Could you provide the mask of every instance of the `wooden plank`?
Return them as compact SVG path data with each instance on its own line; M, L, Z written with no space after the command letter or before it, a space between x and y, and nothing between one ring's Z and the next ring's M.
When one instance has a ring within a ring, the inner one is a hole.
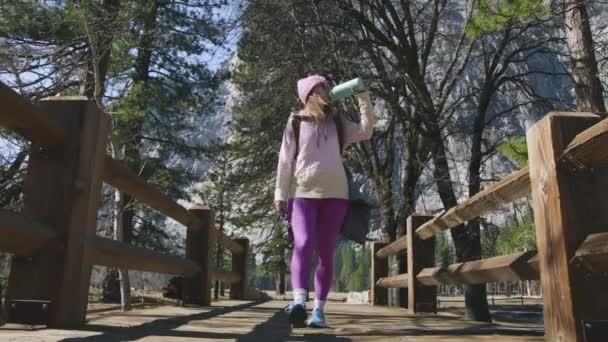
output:
M92 252L92 264L148 272L163 273L191 277L200 272L200 267L191 260L176 256L168 255L143 248L134 246L118 241L101 237L95 237L88 241Z
M215 219L210 222L209 230L209 234L210 248L215 249L218 243L223 247L229 250L233 253L240 254L244 253L245 251L241 245L217 229L216 230ZM199 206L194 208L203 209L210 209L206 206Z
M241 280L241 275L236 272L230 271L219 270L214 268L211 273L211 277L212 281L219 281L232 283L235 282L240 282Z
M432 267L428 268L425 268L419 272L416 276L416 280L421 284L425 286L433 286L435 287L441 284L442 282L437 279L436 277L439 273L440 268L436 267Z
M377 286L384 288L407 288L408 286L408 280L409 276L406 272L406 274L401 274L396 276L384 277L381 278L377 280L376 285Z
M608 163L608 117L588 129L578 134L568 145L562 156L562 158L571 162L576 168L591 168L598 164L604 164Z
M540 263L538 254L537 254L528 260L528 264L539 274L539 280L540 278L540 268L539 263Z
M411 215L407 220L407 254L408 272L413 275L417 274L423 269L427 267L433 267L435 263L435 237L426 240L422 240L414 233L418 227L433 218L432 216L418 215ZM412 276L408 278L408 311L412 314L423 312L437 312L437 286L424 286L416 280L416 277Z
M608 233L598 233L589 235L577 249L574 257L571 262L578 266L583 268L592 275L596 275L608 272Z
M570 263L578 247L589 234L606 232L608 225L608 203L605 192L608 187L608 167L599 165L591 169L573 169L569 163L563 162L562 154L577 135L596 124L600 119L596 115L580 113L550 113L529 130L527 136L533 205L539 252L540 270L543 289L545 338L551 341L567 341L580 342L584 341L583 327L585 322L608 320L608 277L587 277L587 273Z
M245 238L234 239L234 242L241 246L245 252L241 253L232 252L232 272L239 274L239 279L231 281L230 294L230 299L244 300L247 292L247 259L248 255L247 251L249 247L249 240Z
M405 235L393 242L387 246L381 249L377 252L376 257L380 258L381 259L386 258L395 254L407 248L407 235L406 237Z
M233 253L238 254L244 254L246 250L243 246L236 241L230 238L223 233L217 230L215 230L215 234L217 234L218 243L229 250Z
M530 184L528 167L526 166L499 181L442 214L440 214L417 229L416 233L420 238L425 239L432 237L435 233L447 230L455 227L470 220L495 210L502 205L510 203L530 193Z
M454 264L444 267L425 268L416 277L420 283L429 286L436 286L443 283L472 284L483 284L489 282L528 280L539 279L536 273L527 262L537 252L533 251L528 251L504 256L500 256L491 258Z
M187 229L186 244L186 257L198 265L201 271L192 277L185 278L183 293L183 299L185 303L206 306L210 305L211 301L211 297L210 286L211 282L210 275L211 263L210 252L212 249L209 245L209 232L212 228L214 219L213 211L207 207L198 207L191 208L190 212L196 216L202 227L193 227L189 226Z
M116 188L127 193L141 202L157 210L163 214L177 221L186 226L199 226L194 224L196 217L186 209L167 196L133 172L110 157L106 155L103 176L103 181Z
M388 243L375 241L376 242L372 242L370 274L370 285L371 305L388 305L388 289L377 286L376 283L380 278L388 276L388 263L386 259L378 258L376 255L380 249L388 245Z
M106 158L103 178L106 183L127 193L136 199L149 206L168 216L188 227L197 227L201 226L197 221L196 217L186 209L165 195L153 186L144 180L132 171L122 165L117 161L108 156ZM214 224L210 238L214 239L223 246L235 253L243 253L244 251L242 247L224 234L216 230Z
M48 243L56 238L57 234L50 227L32 220L20 214L4 210L0 210L0 251L21 256L25 256L32 255Z
M6 85L0 82L0 104L2 104L2 110L0 116L0 126L17 133L21 135L30 141L47 148L60 145L65 141L66 133L64 128L42 110L33 105L30 101L15 92Z
M7 300L52 300L49 326L63 328L79 326L84 323L88 301L88 294L91 271L90 256L84 241L95 235L101 190L101 174L110 126L109 116L99 110L96 103L80 97L53 97L39 103L40 108L59 124L66 133L65 143L53 149L47 149L39 143L32 143L27 174L24 185L24 206L22 213L31 219L51 227L60 238L64 248L57 249L50 245L43 248L33 256L25 258L13 256L7 294Z

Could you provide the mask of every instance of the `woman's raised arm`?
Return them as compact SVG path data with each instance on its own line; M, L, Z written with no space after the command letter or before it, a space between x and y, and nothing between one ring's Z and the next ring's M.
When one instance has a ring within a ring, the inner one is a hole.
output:
M372 137L374 124L374 118L373 107L369 92L365 91L356 95L358 99L359 106L359 110L361 114L361 118L359 124L348 120L342 120L344 128L344 140L345 145L356 143L363 141L368 140Z

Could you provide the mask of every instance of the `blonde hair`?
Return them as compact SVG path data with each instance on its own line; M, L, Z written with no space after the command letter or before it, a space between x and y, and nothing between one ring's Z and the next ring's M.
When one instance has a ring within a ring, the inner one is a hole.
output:
M312 93L309 97L306 103L305 109L308 114L312 117L317 124L331 117L332 113L331 108L330 110L329 102L323 99L323 97L316 93Z

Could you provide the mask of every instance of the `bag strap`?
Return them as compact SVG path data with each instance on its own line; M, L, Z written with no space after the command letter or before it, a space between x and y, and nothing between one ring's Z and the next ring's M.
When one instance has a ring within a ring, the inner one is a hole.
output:
M300 115L292 114L291 118L292 128L292 129L294 133L295 141L295 149L294 160L296 160L299 152L299 146L300 126L301 122L304 118Z
M294 160L296 160L299 152L299 146L300 126L302 121L311 122L314 120L309 117L296 114L292 114L291 117L292 128L294 133L295 143L295 149ZM342 155L344 151L344 135L342 123L342 119L340 115L335 115L333 119L336 129L338 137L340 155Z
M344 135L341 115L337 114L335 114L333 120L334 118L334 123L336 128L338 139L339 146L339 150L341 157L344 153Z

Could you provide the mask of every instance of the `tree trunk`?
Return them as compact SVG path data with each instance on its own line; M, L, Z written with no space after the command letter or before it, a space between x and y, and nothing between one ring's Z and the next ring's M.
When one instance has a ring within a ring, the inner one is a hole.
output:
M434 176L440 197L445 208L449 209L457 204L449 170L445 149L441 135L438 130L433 130L436 138L433 156L434 168ZM450 230L455 245L457 262L463 262L481 259L481 247L479 226L467 227L461 225ZM464 287L465 305L465 318L477 321L491 322L491 317L487 301L487 296L485 287L482 283L481 285L467 285Z
M218 270L222 268L223 261L223 251L222 247L218 244L217 243L216 263L216 267ZM214 297L216 300L219 299L219 295L224 296L224 289L223 282L217 281L216 279L214 290ZM221 229L221 224L219 230L220 232L224 229ZM220 290L221 287L221 292Z
M114 190L114 239L118 241L124 241L124 211L126 204L124 200L124 194L119 190ZM118 269L118 273L120 285L121 303L121 309L128 312L131 308L130 283L128 272L126 269Z
M481 146L485 124L486 110L488 106L490 97L489 89L487 88L482 96L474 123L471 150L471 158L469 162L468 191L469 198L473 196L479 192L481 188L481 173L482 151ZM482 255L480 232L480 222L479 218L475 218L467 223L463 232L452 232L457 251L457 256L458 262L481 259ZM466 316L471 319L478 321L491 321L491 316L487 300L487 288L484 283L477 285L473 285L465 286L465 294ZM459 243L456 243L456 236L458 237Z
M220 281L216 280L215 282L214 291L214 299L218 300L220 296L225 296L224 291L225 293L224 287L224 283ZM222 263L223 255L223 249L219 245L219 243L217 247L216 262L216 266L217 270L222 268L223 261Z
M280 269L277 273L276 275L275 288L276 295L285 295L285 269Z
M607 112L604 101L602 85L599 78L598 69L590 23L585 0L564 0L564 9L565 29L568 47L570 54L572 74L575 84L575 90L577 106L577 110L583 112Z
M80 92L84 97L95 99L101 107L101 100L105 92L105 85L106 77L109 65L114 34L114 26L119 14L120 4L120 0L103 0L99 6L93 6L94 12L94 16L92 20L84 22L89 44L89 57L84 70L81 83Z
M102 283L102 294L101 301L104 303L117 303L121 301L120 289L119 282L119 276L117 270L113 268L107 268L107 271Z

